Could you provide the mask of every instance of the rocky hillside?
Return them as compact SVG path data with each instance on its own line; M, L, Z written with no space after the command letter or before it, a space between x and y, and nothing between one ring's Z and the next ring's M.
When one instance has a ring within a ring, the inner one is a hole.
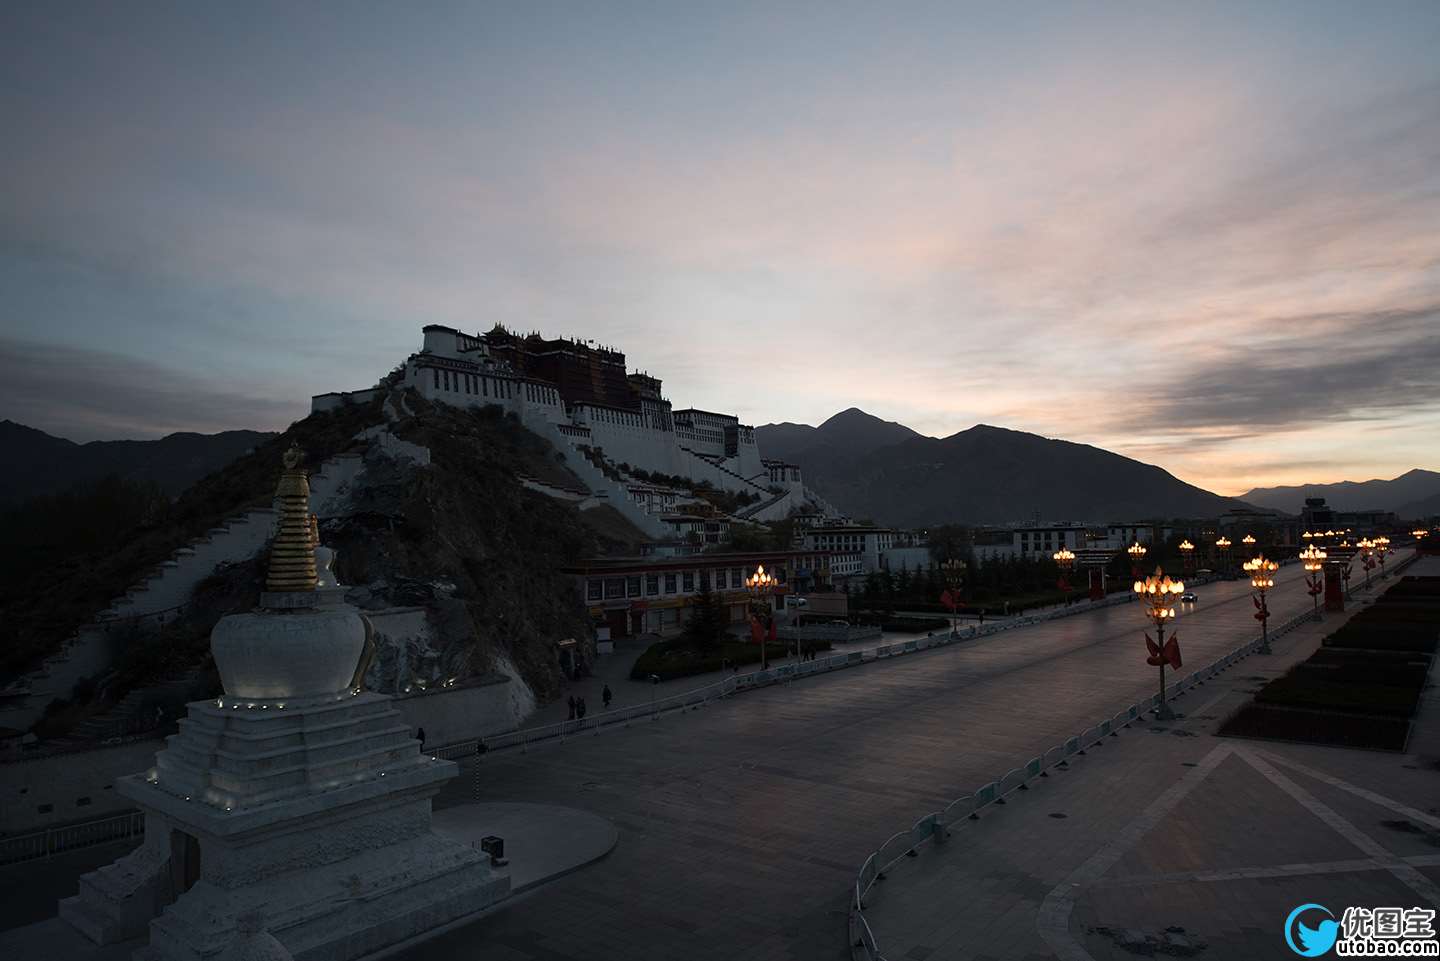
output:
M617 514L582 511L521 486L519 475L563 486L582 487L550 444L495 408L477 412L430 404L413 394L393 393L374 402L306 418L186 491L162 522L129 532L112 550L85 555L34 575L27 589L9 593L2 617L17 638L8 659L11 675L48 651L170 551L244 509L269 505L284 451L293 440L305 450L310 467L345 451L362 454L359 470L320 510L323 543L339 551L335 571L355 605L373 612L419 607L425 627L416 637L398 637L372 668L371 684L382 691L406 677L433 681L499 672L519 676L542 702L559 692L560 675L555 642L570 636L588 642L588 618L572 579L560 569L594 552L632 550L639 535ZM254 605L263 563L222 571L225 589L205 591L177 629L176 647L206 658L205 634L218 616ZM132 683L153 682L129 658L122 665ZM166 673L200 666L168 658L157 661Z

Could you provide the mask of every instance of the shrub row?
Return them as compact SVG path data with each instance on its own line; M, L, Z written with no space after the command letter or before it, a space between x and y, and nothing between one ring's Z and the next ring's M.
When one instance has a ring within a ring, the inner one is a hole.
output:
M722 670L728 667L756 664L761 661L761 646L753 643L730 641L711 651L700 651L684 640L678 638L656 642L646 649L631 667L630 678L643 681L653 675L665 680ZM765 644L768 658L777 662L793 652L793 642L776 641ZM827 651L832 647L828 641L803 641L802 647L817 652Z

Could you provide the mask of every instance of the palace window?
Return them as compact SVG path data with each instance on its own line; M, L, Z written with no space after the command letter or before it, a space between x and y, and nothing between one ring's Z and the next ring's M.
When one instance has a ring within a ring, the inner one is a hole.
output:
M676 575L672 573L665 574L665 594L674 594L677 590L677 579Z
M639 597L641 594L641 578L637 576L627 578L627 597Z
M646 576L646 592L647 596L656 596L659 592L659 576L655 574L651 574Z
M617 577L606 579L605 586L605 597L609 599L625 598L625 583L624 578Z
M587 581L587 599L593 601L603 599L603 581L598 578L592 578Z
M682 584L684 592L693 592L695 588L695 574L691 571L685 571L682 576Z

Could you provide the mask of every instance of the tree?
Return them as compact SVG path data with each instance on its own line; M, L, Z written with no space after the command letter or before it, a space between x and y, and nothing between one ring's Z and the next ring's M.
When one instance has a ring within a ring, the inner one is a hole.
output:
M720 647L728 633L729 620L728 609L721 597L711 591L707 580L699 592L691 599L689 616L682 636L684 640L702 652L712 652Z
M964 559L971 544L971 536L968 529L960 525L945 525L931 529L929 536L929 548L932 561L936 564L942 564L951 559Z

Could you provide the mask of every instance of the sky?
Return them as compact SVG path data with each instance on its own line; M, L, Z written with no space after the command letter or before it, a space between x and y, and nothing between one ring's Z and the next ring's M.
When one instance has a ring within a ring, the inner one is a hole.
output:
M1390 477L1440 459L1440 3L813 3L526 3L5 4L0 27L0 415L79 441L237 428L280 428L307 413L310 394L369 386L417 348L427 322L481 332L494 324L609 343L659 377L674 405L735 412L746 422L818 422L851 405L940 437L982 422L1104 446L1226 495L1265 485Z

